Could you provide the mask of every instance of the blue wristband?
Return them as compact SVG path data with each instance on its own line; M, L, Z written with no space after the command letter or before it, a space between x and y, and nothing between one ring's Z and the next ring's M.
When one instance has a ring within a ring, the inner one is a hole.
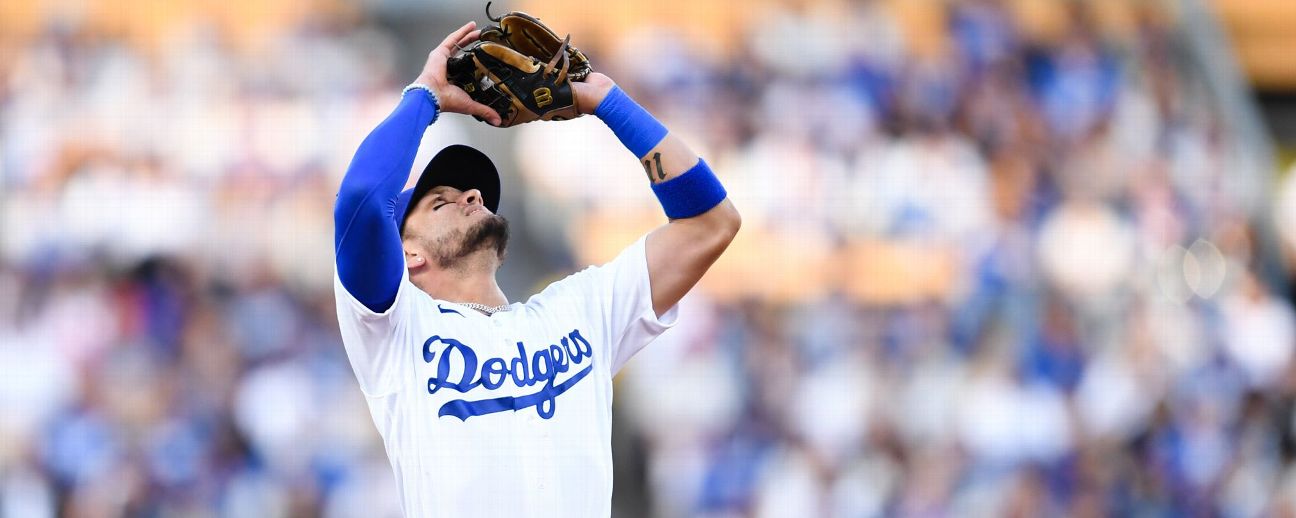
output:
M649 113L632 99L619 87L619 86L615 86L596 107L594 114L608 126L627 149L637 157L642 157L664 139L668 132L666 128Z
M652 188L668 217L672 219L690 218L705 213L726 199L727 193L723 186L704 160L699 159L698 163L683 174L661 183L653 184Z

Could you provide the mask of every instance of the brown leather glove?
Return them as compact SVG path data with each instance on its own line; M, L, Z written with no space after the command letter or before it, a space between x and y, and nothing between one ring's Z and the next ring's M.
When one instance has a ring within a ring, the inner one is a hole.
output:
M492 108L499 114L502 122L498 127L507 127L537 120L566 120L581 116L571 86L571 81L582 81L593 71L590 62L583 53L569 44L570 36L562 39L538 19L522 12L511 12L500 17L491 17L487 3L487 17L497 24L482 29L479 39L450 58L447 64L447 79L462 88L476 101Z

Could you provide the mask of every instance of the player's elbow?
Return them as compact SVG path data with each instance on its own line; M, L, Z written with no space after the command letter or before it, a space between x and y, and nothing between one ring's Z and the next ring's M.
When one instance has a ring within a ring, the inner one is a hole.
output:
M374 196L374 185L365 185L360 182L350 182L344 181L340 187L335 200L334 211L335 218L340 217L350 217L360 210L379 210L378 204L382 201L380 196Z
M742 222L742 217L733 204L729 201L725 200L720 207L722 214L721 230L723 235L726 236L726 246L737 234L741 228Z
M341 247L343 241L349 233L358 229L366 229L370 231L385 221L384 215L386 210L382 196L376 196L371 190L349 187L344 183L337 194L333 210L335 247Z
M706 235L710 238L706 240L717 253L726 249L736 236L741 227L742 221L741 215L730 201L726 199L707 214L708 218Z

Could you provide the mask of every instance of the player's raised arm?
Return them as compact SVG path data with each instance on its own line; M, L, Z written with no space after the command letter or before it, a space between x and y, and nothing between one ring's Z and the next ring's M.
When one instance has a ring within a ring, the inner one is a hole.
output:
M582 83L572 83L582 112L595 114L607 124L626 147L638 157L671 222L648 234L645 244L654 310L659 317L676 304L700 279L732 241L741 224L740 215L707 164L686 145L603 74L593 73Z
M366 137L359 147L341 183L334 210L337 265L340 281L350 294L372 311L383 312L394 302L405 265L396 212L396 200L407 180L423 134L441 111L479 115L497 125L500 117L493 110L470 99L466 92L446 81L446 62L457 44L466 44L478 37L474 22L469 22L449 36L431 52L420 76L405 92L395 110Z

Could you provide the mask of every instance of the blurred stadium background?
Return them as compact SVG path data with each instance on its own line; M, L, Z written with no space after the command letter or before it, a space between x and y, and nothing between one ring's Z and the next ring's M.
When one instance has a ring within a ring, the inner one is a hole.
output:
M645 1L519 0L494 7L527 10L572 35L594 62L693 144L723 178L746 220L740 239L684 304L684 321L631 362L617 382L615 515L630 517L961 515L1296 515L1296 311L1296 175L1287 170L1296 152L1296 4L1288 0L867 0ZM340 345L331 292L331 206L338 181L361 138L390 110L432 46L466 19L487 20L478 2L391 0L172 1L0 0L0 516L391 516L398 513L390 469ZM494 155L505 175L504 213L517 231L501 280L511 300L523 299L544 283L611 254L663 219L634 159L593 118L501 130L449 116L429 129L417 167L446 143L470 143Z

